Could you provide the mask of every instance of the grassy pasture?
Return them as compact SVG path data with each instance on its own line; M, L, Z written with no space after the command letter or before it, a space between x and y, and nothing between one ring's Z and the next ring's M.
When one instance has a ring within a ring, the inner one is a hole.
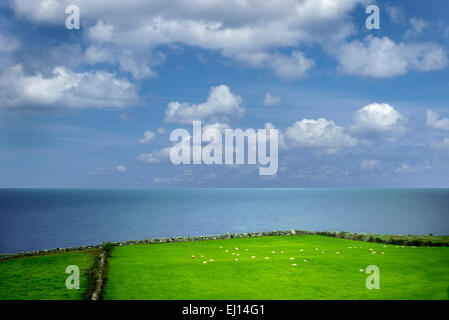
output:
M245 238L222 240L125 246L115 248L110 259L108 279L105 294L105 299L444 299L448 299L449 289L449 247L405 247L318 236L277 236L275 237ZM363 272L368 265L377 265L380 270L380 290L368 290L364 284L369 275Z
M114 247L109 263L109 271L105 294L105 299L445 299L449 299L449 247L412 247L374 243L319 236L303 236L284 236L140 245ZM28 257L0 262L0 300L9 299L81 299L88 285L87 272L93 262L93 252L84 251ZM81 272L81 290L68 290L65 286L65 268L69 265L79 265ZM380 290L367 290L365 284L368 275L364 272L369 265L377 265L380 270Z
M88 251L78 252L52 254L19 258L0 262L0 300L70 300L81 299L88 285L87 271L91 267L94 257L93 253ZM66 278L70 275L65 273L66 267L70 265L77 265L80 269L80 290L68 290L66 287Z

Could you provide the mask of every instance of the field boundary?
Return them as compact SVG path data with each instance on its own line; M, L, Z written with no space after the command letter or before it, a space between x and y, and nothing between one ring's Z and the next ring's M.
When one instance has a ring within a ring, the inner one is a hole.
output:
M156 238L140 240L134 240L114 242L109 243L115 246L121 246L143 244L152 244L176 242L184 242L231 239L234 238L247 238L271 236L284 236L307 235L317 235L361 241L399 245L418 246L449 247L449 242L431 242L432 236L406 235L382 235L371 233L355 233L332 231L326 231L322 232L316 231L292 230L287 231L273 231L242 233L230 233L219 235L197 236L186 236L176 237ZM64 248L49 249L45 250L24 252L0 255L0 261L24 257L59 253L70 252L83 251L91 249L99 249L103 248L104 244L92 245Z
M0 261L13 259L25 257L42 255L51 254L64 253L81 251L85 251L95 249L99 249L103 246L101 245L87 245L89 246L72 247L66 248L62 248L48 249L35 251L21 252L9 254L1 254L0 257Z
M89 284L87 289L84 295L84 300L101 300L103 297L104 290L107 279L108 265L108 261L114 247L113 243L107 243L103 244L99 253L95 258L91 268L88 273L88 278Z

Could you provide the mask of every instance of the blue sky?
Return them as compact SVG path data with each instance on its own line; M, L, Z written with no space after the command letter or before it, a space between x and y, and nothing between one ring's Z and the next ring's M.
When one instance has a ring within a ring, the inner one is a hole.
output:
M36 1L12 0L0 4L0 187L83 187L118 188L242 187L449 187L449 3L441 1L369 1L347 0L329 2L324 0L246 1L129 1L125 7L121 2L74 0ZM218 124L232 128L263 128L268 122L279 130L282 142L279 151L279 170L275 176L262 177L255 165L172 165L165 151L170 146L169 133L176 128L192 129L181 112L171 119L167 114L168 104L178 102L186 109L202 104L209 112L194 115L205 124ZM365 9L370 3L380 7L380 30L365 29ZM71 3L80 7L81 26L80 30L67 30L65 8ZM218 87L227 89L220 92L223 99L211 104L207 97ZM244 108L244 115L234 111Z

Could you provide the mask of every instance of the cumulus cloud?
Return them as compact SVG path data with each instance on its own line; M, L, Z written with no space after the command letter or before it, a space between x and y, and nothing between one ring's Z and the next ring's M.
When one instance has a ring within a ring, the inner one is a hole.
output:
M170 153L171 147L167 147L160 150L155 151L151 153L143 153L139 155L137 159L142 162L153 164L153 163L157 163L161 162L170 158Z
M368 0L345 0L337 1L321 0L229 1L224 5L222 0L191 0L153 1L137 0L124 4L119 1L111 2L103 1L73 0L70 4L79 5L82 9L83 20L95 23L85 27L86 39L96 47L106 46L114 47L117 55L124 47L133 51L150 52L160 46L182 44L220 52L224 56L241 62L251 67L268 68L278 77L288 80L304 78L316 63L310 58L306 57L301 48L316 44L322 46L326 51L337 55L340 70L346 74L379 78L399 76L411 71L423 71L440 70L447 66L446 52L443 47L433 43L397 43L386 37L380 38L369 36L363 41L345 42L349 36L354 34L356 29L349 17L358 4L367 4ZM15 14L36 23L45 24L58 24L65 19L65 7L69 4L68 0L39 1L13 0ZM157 75L138 55L126 55L114 60L121 70L131 73L136 80ZM429 28L429 24L418 18L411 18L411 33L418 34ZM386 6L390 20L400 22L405 18L401 8L394 6ZM110 60L106 53L92 48L86 57L88 61Z
M101 19L96 22L96 24L88 29L88 36L92 41L105 42L110 41L112 38L114 30L114 26L109 24L104 23Z
M406 32L404 36L407 38L415 37L420 35L430 28L432 25L431 23L421 18L412 17L410 20L410 24L411 28Z
M60 43L55 46L47 47L48 43L42 43L31 45L27 44L18 52L10 55L11 57L8 67L12 67L16 65L20 65L27 75L31 75L42 74L46 78L51 77L55 68L58 67L74 71L78 69L83 63L86 63L81 45L73 42L74 43ZM0 69L0 74L7 69Z
M177 102L170 102L167 107L166 112L165 122L170 123L191 124L193 120L200 120L211 123L212 122L228 121L231 117L243 117L245 110L242 106L242 99L240 96L232 94L229 88L225 85L220 85L216 87L212 87L210 93L206 102L198 104L183 103Z
M86 51L85 54L85 59L86 63L91 64L103 63L110 62L114 62L114 57L111 51L110 51L105 48L103 48L95 46L89 46Z
M287 148L309 148L319 150L328 153L334 153L339 151L344 148L351 147L355 147L358 143L357 139L349 135L343 127L337 125L332 121L321 118L317 120L304 119L296 122L291 126L286 128L283 132L281 138L281 145Z
M404 134L407 130L407 119L391 106L384 103L374 103L364 107L357 111L354 117L354 123L350 128L350 132L367 139L384 139L392 141Z
M298 79L306 76L307 72L315 66L315 62L311 59L307 58L302 52L297 51L293 51L290 56L280 55L281 54L272 55L269 60L273 72L281 78L288 80L294 79Z
M153 64L157 64L162 61L157 61L153 59L150 55L141 54L126 49L120 48L116 54L119 67L121 72L126 72L130 73L135 80L141 80L147 78L152 78L157 76L157 73L150 68L150 62Z
M146 131L145 133L144 131L144 137L140 140L139 141L140 144L148 144L152 141L153 141L156 135L154 132L150 131Z
M441 130L449 131L449 118L440 118L440 114L431 110L427 110L427 126L434 129Z
M303 78L307 75L307 72L315 66L315 62L311 59L307 58L302 52L295 50L289 55L283 55L278 53L256 52L240 52L235 54L234 57L238 60L245 62L254 67L262 67L271 69L277 76L285 80L291 80Z
M361 169L364 171L372 171L378 167L380 163L378 160L362 160L360 164Z
M213 0L209 1L197 0L185 1L181 0L163 1L134 0L125 4L119 1L108 1L68 0L41 1L13 0L15 14L36 23L45 24L58 24L65 19L65 5L74 4L82 8L82 21L95 21L94 25L86 27L88 41L97 44L109 44L118 47L130 47L150 50L158 46L177 43L207 49L220 51L224 56L241 61L255 67L268 68L281 78L294 79L302 77L313 67L313 61L297 48L311 44L327 46L341 41L353 33L355 29L349 16L353 9L360 3L366 3L366 0L344 0L340 1L318 0L232 1ZM283 49L296 49L289 54L283 54Z
M434 43L397 43L387 37L378 38L370 35L365 38L363 42L358 40L353 41L342 45L337 56L339 63L339 70L345 74L370 77L375 78L386 78L398 76L406 74L410 71L430 71L443 69L448 65L447 53L443 47Z
M404 24L406 21L406 17L404 11L401 7L391 5L387 5L386 7L386 11L388 15L391 22L398 24Z
M39 73L35 75L26 75L21 65L16 65L3 71L0 75L0 105L4 107L60 107L85 108L89 107L96 108L119 108L128 106L138 102L138 97L137 88L127 80L118 78L115 74L102 71L77 73L70 71L63 67L55 67L51 77L45 77Z
M375 103L366 106L358 110L354 116L354 123L350 126L348 130L343 127L339 126L332 121L322 118L317 120L309 119L305 119L295 122L293 125L282 130L280 137L280 146L287 149L292 148L307 148L314 149L319 152L330 153L338 152L345 148L351 148L373 139L387 140L392 141L405 133L407 129L407 119L388 104L379 104ZM360 165L362 170L371 171L380 164L379 160L363 160Z
M90 45L87 49L84 55L84 61L88 64L93 65L101 63L108 63L117 64L120 71L130 73L135 80L140 80L151 77L156 77L157 73L150 68L150 63L156 65L163 61L160 57L157 59L148 54L143 54L136 51L131 51L125 48L117 48L113 49L109 47L107 48L94 45Z
M280 104L282 100L282 97L280 96L274 96L269 93L266 93L264 98L263 103L266 106L276 106Z
M202 134L210 130L215 130L219 132L223 135L225 131L225 129L230 129L230 127L228 124L224 123L220 123L216 122L218 123L210 124L206 125L202 127Z

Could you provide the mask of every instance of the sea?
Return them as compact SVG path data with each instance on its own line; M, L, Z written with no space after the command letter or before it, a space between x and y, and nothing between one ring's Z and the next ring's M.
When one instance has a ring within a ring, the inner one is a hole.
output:
M205 235L282 230L339 231L390 234L449 235L449 189L312 189L290 188L239 188L215 189L155 189L143 190L91 189L0 189L0 253L8 253L96 244L109 241L135 240L164 237Z

